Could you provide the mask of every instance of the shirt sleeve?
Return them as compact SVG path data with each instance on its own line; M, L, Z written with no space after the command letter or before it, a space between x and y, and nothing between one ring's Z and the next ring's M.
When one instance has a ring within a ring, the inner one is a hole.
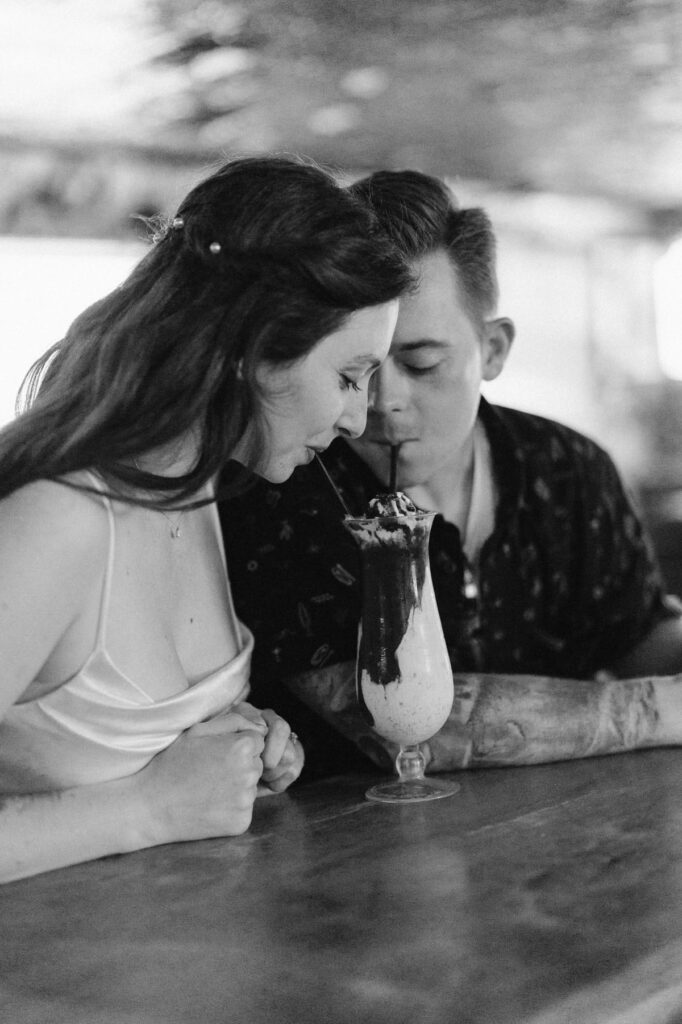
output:
M576 660L584 661L589 672L606 667L629 652L663 619L681 614L678 603L667 597L652 543L629 495L611 459L601 448L583 439L575 445L581 448L579 501L576 508L579 525L580 546L575 555L579 562L576 619L578 628L574 638Z

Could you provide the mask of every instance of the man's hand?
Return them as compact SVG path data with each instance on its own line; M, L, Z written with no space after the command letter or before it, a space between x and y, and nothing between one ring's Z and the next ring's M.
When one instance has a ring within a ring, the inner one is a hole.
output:
M392 771L399 747L380 736L371 726L358 705L355 682L355 662L343 662L308 672L285 680L286 687L312 710L359 747L363 754L384 770Z

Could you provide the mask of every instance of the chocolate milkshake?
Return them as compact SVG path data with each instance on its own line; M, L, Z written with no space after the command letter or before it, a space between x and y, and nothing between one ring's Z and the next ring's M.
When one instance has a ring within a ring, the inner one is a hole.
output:
M365 517L346 517L344 523L360 546L362 557L363 608L359 636L357 667L358 695L362 708L373 726L383 737L401 744L417 744L431 737L442 727L450 712L453 698L452 673L432 584L428 556L428 541L434 514L419 511L404 493L392 492L372 498Z

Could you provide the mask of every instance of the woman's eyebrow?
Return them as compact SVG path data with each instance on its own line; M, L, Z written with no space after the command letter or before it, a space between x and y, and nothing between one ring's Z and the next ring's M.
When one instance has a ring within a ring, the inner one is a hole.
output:
M355 357L347 363L345 364L346 368L353 368L366 367L369 369L373 370L377 368L381 365L381 360L377 359L375 355L362 355Z
M410 352L425 348L438 349L444 349L450 347L450 343L448 341L431 338L424 338L398 344L394 347L400 352Z

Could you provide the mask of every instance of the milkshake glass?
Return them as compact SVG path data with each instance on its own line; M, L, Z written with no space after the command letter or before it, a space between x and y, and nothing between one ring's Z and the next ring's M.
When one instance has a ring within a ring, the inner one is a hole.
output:
M362 615L359 627L356 678L358 699L364 714L381 736L401 746L395 762L399 780L374 786L366 792L369 799L385 802L429 800L451 795L460 788L455 782L424 777L425 762L418 745L433 736L446 722L452 707L454 693L452 671L435 598L428 559L428 542L434 514L416 511L408 514L344 518L344 523L360 547L362 571Z

